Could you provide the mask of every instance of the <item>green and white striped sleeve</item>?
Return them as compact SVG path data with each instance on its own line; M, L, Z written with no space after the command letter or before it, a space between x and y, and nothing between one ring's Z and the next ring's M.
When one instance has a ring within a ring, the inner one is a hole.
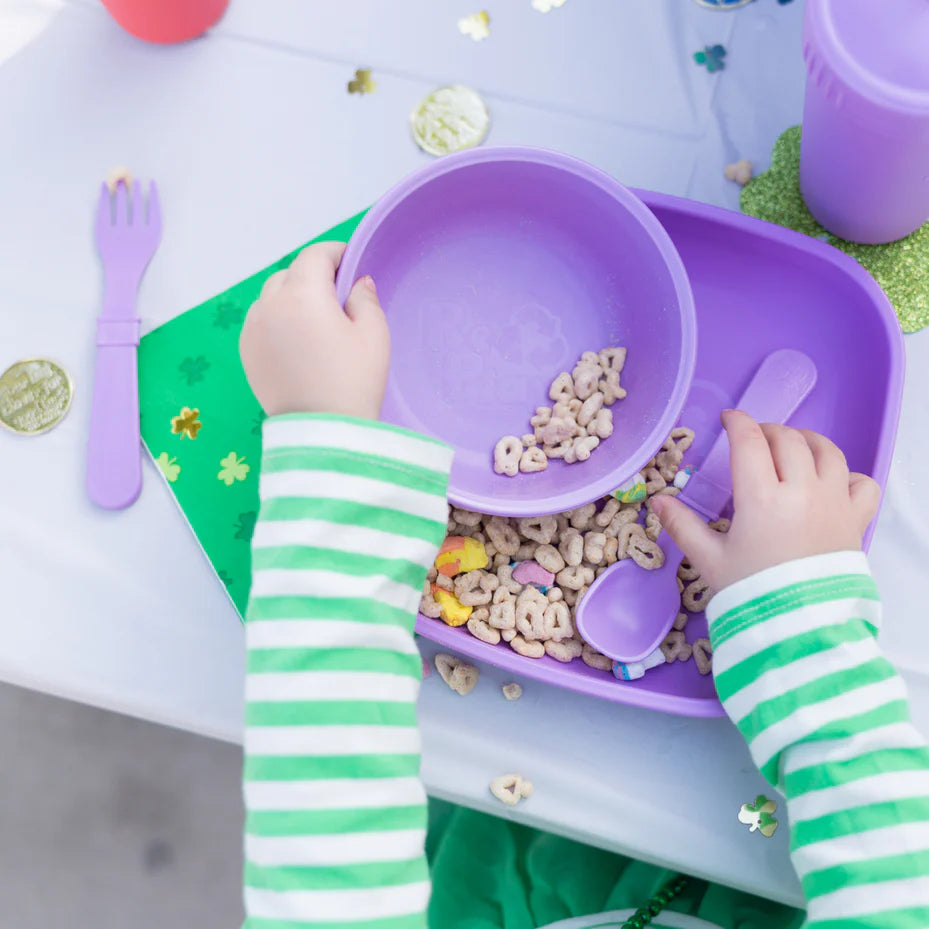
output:
M260 515L253 538L253 580L246 620L247 656L244 791L246 809L244 894L248 929L424 929L430 888L424 849L426 824L425 794L419 778L420 738L415 711L423 665L411 634L425 576L443 539L447 520L446 490L452 451L441 443L382 424L323 415L296 414L270 418L265 422Z
M760 573L719 593L708 607L716 685L726 711L746 739L758 768L786 797L791 830L791 854L808 902L806 926L820 929L924 929L929 926L929 749L911 723L905 685L878 647L875 637L880 623L880 600L863 553L841 552L792 562Z

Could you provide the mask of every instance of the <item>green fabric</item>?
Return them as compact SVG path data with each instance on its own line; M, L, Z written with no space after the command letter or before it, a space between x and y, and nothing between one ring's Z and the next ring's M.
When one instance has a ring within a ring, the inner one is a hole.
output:
M258 511L258 480L261 457L261 427L264 416L247 383L238 354L239 335L246 313L269 275L289 265L302 246L276 262L142 337L139 349L139 385L142 438L165 477L178 504L241 616L245 612L251 576L250 542ZM172 420L185 408L198 410L201 427L194 438L172 432ZM311 241L347 241L361 219L361 213L336 226Z
M429 926L444 929L536 929L560 920L618 909L638 907L676 873L504 820L432 799L427 847L433 883L433 894L429 911ZM668 909L703 919L726 929L798 929L804 917L800 911L737 891L694 880Z

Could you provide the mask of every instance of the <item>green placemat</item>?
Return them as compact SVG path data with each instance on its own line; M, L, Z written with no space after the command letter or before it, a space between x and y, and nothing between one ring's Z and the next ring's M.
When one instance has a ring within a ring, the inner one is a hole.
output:
M245 315L269 275L289 265L303 245L266 268L142 337L139 349L139 383L142 438L164 476L180 508L240 615L244 615L250 583L250 542L259 506L258 487L263 413L247 383L239 358L238 341ZM363 213L336 226L311 241L348 241Z

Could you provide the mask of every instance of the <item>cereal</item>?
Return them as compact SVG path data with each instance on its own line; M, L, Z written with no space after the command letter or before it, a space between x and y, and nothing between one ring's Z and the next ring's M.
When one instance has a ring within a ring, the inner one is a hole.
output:
M582 661L590 667L599 670L608 672L612 670L612 660L594 649L588 644L584 644L581 655Z
M517 633L510 639L509 643L511 648L523 657L534 658L540 658L544 656L545 652L544 644L540 641L528 641Z
M517 523L518 532L525 538L543 545L550 545L558 529L557 520L552 516L535 517L519 519Z
M528 474L546 470L549 459L560 459L569 465L587 460L600 443L614 433L613 413L607 408L627 395L620 383L620 374L626 363L626 348L608 347L598 352L585 351L571 372L561 371L550 384L548 395L554 406L538 406L529 421L533 431L520 436L506 435L497 442L493 454L494 473L512 477L520 473Z
M572 621L570 609L566 603L560 600L548 603L543 616L544 630L548 639L557 642L572 638L576 631Z
M590 527L590 523L596 512L596 505L592 503L577 508L568 513L571 527L582 532Z
M479 606L491 603L493 592L499 587L499 581L495 574L481 570L475 570L459 576L455 579L455 595L463 606Z
M493 779L489 786L490 791L496 799L507 805L514 806L519 803L522 799L530 797L534 789L531 781L526 780L517 774L507 774Z
M488 621L484 619L479 619L473 615L468 620L466 625L468 630L472 635L480 640L492 645L498 644L501 640L501 635L499 630L489 625Z
M704 611L707 605L712 598L715 592L710 588L708 583L699 576L697 579L690 582L685 588L682 595L682 603L685 609L692 613L698 613Z
M567 663L582 655L584 645L578 638L571 638L561 641L550 640L545 643L544 647L547 655L563 663Z
M490 608L488 623L491 627L500 630L504 630L515 629L516 621L516 606L515 599L511 599L492 604Z
M589 563L595 565L599 565L603 563L605 556L605 549L607 537L603 532L589 531L583 536L584 544L584 560Z
M568 567L580 565L583 559L583 549L584 545L581 533L577 529L571 528L564 531L558 546L558 551Z
M518 472L520 460L523 448L521 440L515 436L510 435L502 437L497 443L494 450L494 471L498 474L510 476L515 476Z
M460 659L446 653L437 653L434 660L437 671L448 686L460 695L466 695L476 686L479 676L479 672L477 668L464 662Z
M505 698L509 701L519 700L522 695L522 688L520 684L513 682L503 685L502 692Z
M520 546L520 539L516 532L504 517L493 516L485 525L488 537L500 553L515 556Z
M666 661L669 663L676 661L688 661L692 654L692 648L687 642L683 631L672 629L667 635L660 647Z
M692 643L693 657L699 672L702 675L708 675L712 670L712 646L708 639L704 638L699 638Z

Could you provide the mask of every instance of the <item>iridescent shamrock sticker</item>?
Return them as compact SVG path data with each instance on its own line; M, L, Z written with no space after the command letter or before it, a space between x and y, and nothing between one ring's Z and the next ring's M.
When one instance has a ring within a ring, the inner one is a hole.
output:
M884 291L894 308L904 332L913 332L929 325L929 221L906 238L887 244L871 245L848 242L827 232L810 213L802 197L799 182L799 171L801 144L801 126L788 128L774 144L770 170L753 178L742 190L740 204L744 213L794 230L825 241L854 258L872 275Z
M154 460L157 466L168 481L172 483L177 480L181 470L181 466L176 463L176 457L171 457L167 452L163 452Z
M231 486L237 481L244 481L250 470L250 466L245 463L245 457L239 457L235 452L231 452L220 461L221 468L217 476L220 481L224 482L227 486Z
M376 89L376 83L371 77L371 69L356 69L354 78L348 82L347 87L349 93L361 95L373 93Z
M172 433L179 435L182 440L186 437L195 440L203 424L198 419L200 413L199 409L195 408L182 407L178 416L173 417L171 421Z
M698 64L703 65L707 68L708 72L713 73L725 69L725 64L724 59L726 55L726 49L720 43L712 46L705 46L703 50L697 51L694 55L694 59Z
M766 838L772 837L778 826L778 821L773 815L777 808L777 804L774 800L770 800L764 795L758 795L752 803L742 804L738 816L739 822L750 826L749 832L759 831Z

